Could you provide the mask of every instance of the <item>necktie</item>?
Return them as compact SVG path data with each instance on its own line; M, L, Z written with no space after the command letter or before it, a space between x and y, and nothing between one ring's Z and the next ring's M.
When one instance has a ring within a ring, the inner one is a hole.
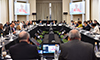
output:
M13 30L14 31L15 31L14 27Z

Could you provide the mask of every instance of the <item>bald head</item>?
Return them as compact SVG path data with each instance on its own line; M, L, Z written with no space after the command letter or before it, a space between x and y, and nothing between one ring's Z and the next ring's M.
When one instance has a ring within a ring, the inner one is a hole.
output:
M13 28L15 25L15 23L11 23L13 24L9 25Z
M32 21L30 21L30 24L32 24Z
M81 37L80 32L79 34L78 30L74 30L76 29L72 30L69 32L69 36L70 40L73 40L78 39L78 41Z
M30 38L29 32L28 34L26 31L23 31L19 33L19 36L20 40L28 40L26 39Z
M10 22L6 22L7 26L9 23Z
M15 23L12 23L13 26L15 26Z

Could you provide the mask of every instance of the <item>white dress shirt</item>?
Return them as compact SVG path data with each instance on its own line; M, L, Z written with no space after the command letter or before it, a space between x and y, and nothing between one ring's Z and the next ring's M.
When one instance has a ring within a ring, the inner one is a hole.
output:
M21 22L20 25L19 23L21 30L23 26L23 25Z
M99 27L97 26L95 26L92 32L95 33L96 33L100 34Z

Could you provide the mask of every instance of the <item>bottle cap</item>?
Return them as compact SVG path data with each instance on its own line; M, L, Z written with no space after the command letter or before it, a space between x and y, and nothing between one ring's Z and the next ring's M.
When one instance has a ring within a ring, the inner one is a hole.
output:
M97 42L95 42L95 45L97 45ZM99 44L100 44L100 43L99 42Z

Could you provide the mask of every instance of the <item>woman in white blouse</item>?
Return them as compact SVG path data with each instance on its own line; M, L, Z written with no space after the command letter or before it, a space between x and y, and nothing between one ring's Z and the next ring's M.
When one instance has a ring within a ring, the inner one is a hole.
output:
M92 26L93 30L91 32L100 34L100 31L98 25L94 24L92 24L91 28Z

